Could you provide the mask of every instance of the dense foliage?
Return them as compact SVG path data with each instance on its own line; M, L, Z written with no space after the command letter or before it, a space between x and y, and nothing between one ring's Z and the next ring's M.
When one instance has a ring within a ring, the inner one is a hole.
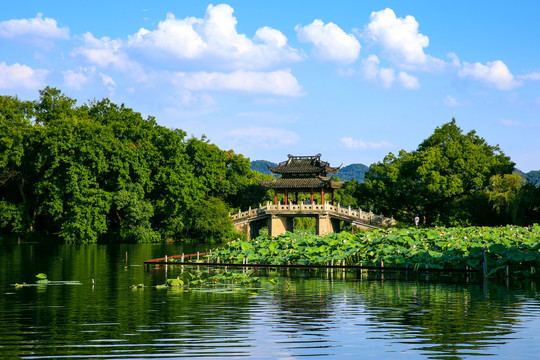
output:
M452 121L438 128L412 152L400 151L397 156L391 153L385 157L384 161L372 165L366 176L365 186L360 189L360 202L376 212L391 216L404 222L411 223L416 214L427 217L428 223L443 225L492 225L512 223L525 225L540 221L540 202L530 203L531 198L539 198L538 189L533 186L524 189L522 180L518 174L514 174L514 163L496 146L489 145L473 131L466 134ZM527 191L528 197L522 196Z
M205 139L187 138L184 131L159 126L152 117L144 119L139 113L105 99L80 106L56 89L45 88L37 101L22 101L15 97L0 96L0 233L14 233L20 236L38 233L48 235L54 234L67 243L92 243L100 241L146 242L179 241L183 239L222 240L234 234L228 215L230 209L246 208L259 202L264 194L254 190L255 175L249 168L249 160L231 151L223 151Z
M390 229L354 234L345 232L321 237L306 233L287 233L276 238L261 236L252 241L234 240L218 250L212 252L212 260L227 263L250 263L270 264L327 265L340 265L408 268L413 269L425 268L448 269L464 269L469 268L482 271L487 275L506 273L506 265L510 275L521 276L534 276L540 265L540 226L535 225L530 227L506 226L502 227L430 228Z

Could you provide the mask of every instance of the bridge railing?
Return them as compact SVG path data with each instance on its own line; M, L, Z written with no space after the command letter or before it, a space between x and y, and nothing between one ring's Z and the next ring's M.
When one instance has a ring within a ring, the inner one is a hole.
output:
M378 215L358 209L354 209L349 206L347 207L343 207L339 204L335 205L329 204L306 204L302 203L298 204L274 204L267 202L266 206L259 206L259 208L253 209L250 207L247 211L230 214L232 221L253 218L266 215L268 212L279 211L301 212L308 211L331 212L346 216L352 220L358 220L364 222L389 226L394 225L396 221L392 218L388 218L382 215Z

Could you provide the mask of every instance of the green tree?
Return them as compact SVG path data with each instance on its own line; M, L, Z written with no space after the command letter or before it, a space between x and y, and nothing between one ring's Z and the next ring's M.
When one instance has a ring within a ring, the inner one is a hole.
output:
M512 214L515 201L517 196L525 182L525 181L519 174L516 173L512 174L497 174L491 177L488 185L485 191L493 208L497 214L501 217L501 221L505 223L515 223L516 219Z
M416 151L408 153L402 150L397 157L391 153L381 163L373 164L367 174L364 195L372 198L361 200L369 202L375 211L390 215L402 221L411 222L415 214L427 215L428 221L444 224L484 223L490 220L484 208L478 206L482 199L479 195L489 184L490 178L497 174L511 174L514 169L514 164L498 147L487 144L485 140L477 136L475 131L464 134L454 120L435 129L433 134L419 145Z
M133 110L105 99L78 106L75 101L55 89L48 87L41 91L38 101L30 102L4 96L0 96L0 231L5 233L58 235L62 241L72 243L92 243L104 241L152 242L160 241L182 241L187 238L216 241L224 236L234 236L228 213L230 209L245 208L261 200L265 194L254 191L255 173L249 167L249 160L231 150L223 151L203 137L187 139L184 131L160 126L153 117L144 118Z

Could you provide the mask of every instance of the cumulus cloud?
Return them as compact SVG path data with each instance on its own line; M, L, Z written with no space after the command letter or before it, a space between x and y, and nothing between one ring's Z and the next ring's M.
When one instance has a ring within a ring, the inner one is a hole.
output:
M45 84L45 79L49 72L48 70L38 69L32 69L31 67L17 63L8 66L4 61L0 65L0 89L37 89L42 88Z
M198 72L186 73L182 72L176 73L173 83L180 87L191 90L229 90L247 92L261 94L267 94L287 96L298 96L302 95L302 90L296 79L290 72L290 70L281 70L270 72L258 72L252 71L238 70L230 73L210 72Z
M112 65L121 66L126 60L126 56L121 51L122 41L111 39L107 37L103 37L100 39L95 38L91 33L87 32L82 37L83 45L77 48L73 52L74 55L80 55L86 58L88 61L101 67L106 67L112 64Z
M418 88L419 90L420 86L418 78L405 72L401 71L398 75L399 80L401 84L404 88L413 90Z
M367 142L362 140L354 139L351 137L344 137L340 139L340 143L346 148L351 150L360 149L376 149L391 148L392 146L391 144L385 141L375 142Z
M507 67L502 61L497 60L493 62L489 62L485 65L477 62L477 63L472 64L464 62L461 69L457 74L461 77L469 77L482 82L499 90L511 90L522 85L520 82L516 80Z
M437 59L425 54L424 50L429 44L429 38L418 32L419 25L415 18L409 15L404 18L398 18L392 9L388 8L377 12L373 12L370 17L370 23L366 26L364 34L368 38L381 45L384 51L397 66L408 69L425 70L434 70L439 69L444 65L444 61Z
M325 24L320 20L314 20L311 24L303 27L299 25L295 27L300 41L313 43L314 47L313 51L316 56L325 61L333 61L345 64L351 63L357 60L360 52L361 46L357 39L352 34L348 34L335 24L331 22Z
M67 87L72 89L79 90L83 89L83 85L87 83L90 77L94 71L93 69L81 69L76 72L72 70L69 70L62 72L64 79L64 83Z
M112 68L123 73L127 74L136 81L145 81L147 77L145 72L139 64L129 58L123 49L124 43L121 39L112 39L107 37L103 37L99 39L94 37L91 33L87 32L82 37L82 45L76 48L71 52L72 56L80 56L86 59L90 64L105 68Z
M382 83L385 88L390 88L394 84L395 78L395 73L394 69L390 68L381 68L379 71L378 77L379 77Z
M0 38L9 39L17 39L28 42L36 43L37 45L48 46L51 44L50 40L62 40L69 39L69 29L66 27L58 27L56 20L49 18L43 18L42 14L38 13L35 18L27 19L14 19L0 22Z
M396 82L396 71L392 68L388 68L380 67L380 59L375 55L371 55L362 61L363 72L366 79L375 81L381 83L384 88L391 88ZM402 87L411 90L420 88L420 84L418 78L403 71L400 71L397 76L397 80Z
M280 31L267 27L263 27L257 30L253 40L249 39L246 35L238 33L236 27L237 21L233 14L233 8L225 4L214 6L209 4L204 19L190 17L183 19L176 19L173 14L168 14L166 19L160 22L156 30L141 29L135 34L129 37L128 42L129 47L140 51L143 55L156 58L167 56L182 60L187 60L200 65L201 60L207 68L211 66L227 69L260 69L272 67L283 63L298 61L302 59L298 51L290 47L287 43L287 39Z

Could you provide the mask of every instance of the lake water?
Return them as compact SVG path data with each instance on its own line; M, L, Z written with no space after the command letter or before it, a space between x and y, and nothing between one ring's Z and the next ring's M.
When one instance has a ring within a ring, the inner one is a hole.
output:
M170 245L102 245L41 247L36 245L5 246L0 249L0 359L175 359L184 357L278 359L323 358L346 359L370 358L385 359L534 359L540 356L540 301L537 281L513 280L507 283L486 282L481 279L458 276L438 276L422 274L370 273L315 271L260 271L261 283L253 287L220 287L189 290L158 289L154 286L180 274L181 267L155 268L145 271L143 260L193 251ZM35 283L37 273L45 273L52 281L77 281L81 284L44 285L15 288L14 283ZM145 284L145 289L131 289L133 284ZM269 283L268 278L277 278L277 284Z

